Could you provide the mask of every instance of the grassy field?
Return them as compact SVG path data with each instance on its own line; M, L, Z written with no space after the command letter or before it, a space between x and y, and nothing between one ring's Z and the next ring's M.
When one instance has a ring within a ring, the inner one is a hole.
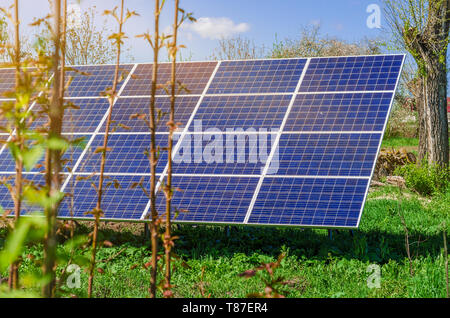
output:
M173 275L174 292L176 297L244 297L251 293L262 292L265 286L261 278L267 278L267 273L261 271L254 277L247 279L238 276L244 271L255 268L263 262L274 262L281 252L287 254L274 275L283 277L285 283L279 288L288 297L446 297L442 223L450 224L450 192L429 197L422 197L410 191L385 186L371 189L362 217L360 228L352 233L346 230L335 232L330 240L327 230L282 228L190 226L182 225L175 228L175 234L179 236L174 250L180 257ZM150 260L149 242L143 235L143 224L109 223L102 224L101 239L110 241L113 246L100 248L98 255L99 272L96 277L94 292L95 297L147 297L150 275L144 264ZM27 274L39 272L42 258L42 246L38 244L29 244L23 254L21 274L26 279ZM81 275L81 288L68 288L63 281L58 294L64 297L86 297L87 275L84 270ZM380 288L369 288L366 281L372 273L368 267L377 264L381 270ZM415 146L416 140L392 139L384 142L391 146ZM405 249L405 232L400 215L403 215L409 234L411 265ZM89 254L88 249L74 249L74 264ZM91 232L90 223L86 222L77 227L76 236ZM59 248L59 258L67 260L71 250L67 246ZM5 243L6 230L0 228L0 248Z
M417 148L419 144L419 142L418 138L410 138L398 137L394 137L392 138L385 138L382 143L382 147L385 148L391 148L391 147L396 148L407 147L405 148L413 147ZM450 140L449 138L449 142L450 144Z
M418 147L419 142L418 138L409 138L399 137L396 137L392 138L387 138L383 140L382 147L385 148L389 148L393 147L395 148L404 147Z
M228 235L225 227L196 226L179 226L175 231L180 238L176 244L176 252L190 267L183 267L180 260L173 275L175 297L244 297L250 293L263 291L264 287L260 275L247 279L239 277L239 273L257 266L262 262L275 261L278 255L283 252L287 254L276 274L282 276L287 283L280 288L289 297L445 297L445 276L443 250L442 221L450 222L448 207L450 203L450 193L432 198L422 198L408 191L404 192L401 201L397 200L397 188L383 187L371 192L363 215L360 228L352 234L348 231L334 232L331 241L326 230L246 227L232 227ZM97 275L94 295L98 297L147 297L149 271L142 266L149 261L149 244L140 233L144 225L105 224L102 231L103 238L112 242L114 246L101 248L98 255L100 271ZM21 269L22 275L39 271L39 260L43 258L41 245L30 245L24 253ZM84 271L81 277L82 287L70 289L63 285L60 296L86 297L87 275ZM370 264L378 264L381 269L381 288L368 288L367 279L371 273L367 271ZM403 213L410 235L413 275L410 275L410 266L405 247L405 234L398 212ZM78 228L77 235L89 232L89 224L84 223ZM76 249L75 256L87 255L87 251ZM4 243L5 230L1 231L0 245ZM60 248L60 256L67 256L67 249Z

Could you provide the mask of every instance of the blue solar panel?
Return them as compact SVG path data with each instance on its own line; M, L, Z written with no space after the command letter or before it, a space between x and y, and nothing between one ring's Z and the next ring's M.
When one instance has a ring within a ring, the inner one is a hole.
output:
M176 69L177 82L182 83L185 89L181 89L179 85L177 87L176 95L198 94L202 94L218 62L184 62L177 64ZM150 95L153 64L139 64L134 72L132 77L124 89L121 95L124 96L137 96ZM160 63L158 69L158 86L156 94L159 95L167 95L167 92L162 87L171 81L171 63Z
M90 98L88 99L77 99L65 100L66 107L67 106L71 105L65 109L64 114L63 126L62 133L93 133L106 113L109 107L109 101L105 98ZM40 128L48 129L48 115L44 113L40 105L35 105L33 108L33 112L37 114L37 117L31 126L33 129Z
M314 94L298 95L296 98L286 124L284 131L371 131L382 131L385 123L391 102L393 97L393 93L348 93L344 94Z
M112 88L115 70L115 65L97 65L95 66L82 66L72 67L74 70L69 69L66 73L66 82L70 82L70 84L66 91L65 97L97 97L102 95L108 88ZM132 68L132 65L120 65L119 76L122 75L122 79L118 86L118 90L126 77Z
M137 115L142 114L148 115L149 111L150 98L119 98L114 106L111 119L112 121L112 128L117 132L149 132L149 127L143 119L137 117ZM176 98L175 109L176 112L175 117L176 122L180 123L179 128L182 129L187 123L200 97L188 96L181 96ZM162 113L158 124L157 122L157 132L167 132L168 128L166 124L169 118L170 108L170 98L166 97L157 97L155 103L156 109ZM105 123L100 131L105 131Z
M322 176L349 176L370 177L382 135L380 134L283 134L280 139L279 147L272 160L272 173L279 175Z
M2 98L6 97L3 95L10 92L14 89L15 83L15 69L13 68L7 68L3 69L0 69L0 97Z
M180 146L174 157L173 173L180 174L225 174L248 175L260 175L264 167L271 150L273 144L276 138L276 134L222 134L186 134L180 144Z
M0 186L0 205L10 216L14 216L14 202L11 197L11 195L5 184L1 183ZM45 174L39 173L23 173L23 185L29 185L33 184L36 188L40 189L44 185L45 181ZM42 207L38 205L29 203L25 197L22 203L21 215L26 215L32 213L42 213ZM15 179L15 174L8 174L0 173L0 179L7 184L14 185ZM64 182L66 178L66 174L61 176L61 181Z
M176 216L178 222L276 225L357 228L374 165L404 59L403 55L373 56L324 58L232 61L212 62L186 62L177 65L178 78L190 91L179 91L177 101L175 119L186 132L175 137L184 136L183 142L175 138L176 149L173 166L175 191L173 205L177 210L189 210ZM144 187L149 188L150 164L146 153L150 146L149 129L142 119L132 118L148 114L152 64L138 64L115 105L112 114L113 122L105 171L108 179L105 183L109 185L103 200L105 219L138 220L149 205L149 199L139 187L131 187L143 178ZM73 194L65 198L60 213L63 217L93 218L84 214L95 207L97 194L91 183L98 184L98 175L84 181L87 175L99 172L101 154L93 152L103 145L104 125L95 133L109 106L106 99L97 99L106 88L112 85L114 66L83 66L77 68L91 76L68 72L74 79L67 92L81 109L67 111L63 131L67 134L96 136L63 191ZM161 118L157 128L157 143L160 147L160 157L157 167L158 178L166 179L164 173L167 163L167 122L170 102L168 97L158 96L155 107L161 110ZM0 155L0 172L14 175L14 163L5 149ZM170 63L160 65L159 84L166 84L170 74ZM156 208L161 214L165 209L165 197L160 188ZM0 202L11 203L2 189L0 193ZM45 119L38 119L33 127L45 127ZM126 65L122 67L128 73L134 65ZM75 162L82 151L76 149ZM160 87L157 94L168 94ZM9 81L9 74L4 74L5 83ZM32 178L43 178L36 173ZM0 92L4 89L0 80ZM272 164L266 164L269 157Z
M78 143L69 147L64 153L61 161L63 168L63 172L70 172L73 167L77 161L84 149L84 147L90 136L78 135L70 137L64 136L63 137L69 140L76 140L80 139ZM0 154L0 172L10 172L15 171L15 161L11 154L10 150L6 147ZM40 172L45 171L45 154L43 149L40 160L36 164L29 172Z
M291 95L282 95L264 96L223 96L205 97L197 111L194 120L201 120L203 129L207 129L212 128L224 131L229 128L233 129L240 128L245 130L250 129L279 129L283 120L292 97ZM191 124L190 131L194 130Z
M288 225L342 227L353 227L357 225L369 179L335 179L275 178L265 178L247 224Z
M173 185L178 189L174 193L172 204L174 209L185 210L178 214L175 221L206 223L242 223L246 215L248 207L258 182L258 178L230 177L215 177L185 176L173 178ZM164 211L165 202L164 195L160 194L158 198L158 203L157 207L158 211Z
M113 134L109 136L108 145L109 149L105 166L105 173L150 173L150 166L148 154L149 152L151 139L149 134ZM79 166L76 172L93 173L91 172L100 172L101 152L94 153L97 149L103 147L104 139L104 134L99 134L94 139L88 151L81 161ZM161 147L160 152L160 157L157 166L157 173L161 173L164 169L167 162L167 152L161 148L167 147L168 135L156 135L156 142L157 146Z
M139 220L148 202L148 198L139 186L132 187L137 183L140 183L142 177L138 176L105 176L104 189L102 204L102 210L104 213L104 219L116 219ZM93 176L89 179L80 179L81 175L76 178L72 178L69 182L65 190L71 196L67 196L62 203L59 212L59 217L68 218L72 217L79 218L91 218L93 216L85 213L91 211L96 207L97 199L97 193L92 184L98 185L99 180L99 176ZM143 186L148 188L148 182L144 180Z
M247 93L292 93L294 92L307 60L305 59L285 59L283 60L264 60L232 61L226 61L222 62L206 94L224 94Z
M391 91L395 90L396 85L403 61L404 55L384 55L380 56L343 57L335 58L312 58L300 88L299 92L361 91L383 91L387 90Z

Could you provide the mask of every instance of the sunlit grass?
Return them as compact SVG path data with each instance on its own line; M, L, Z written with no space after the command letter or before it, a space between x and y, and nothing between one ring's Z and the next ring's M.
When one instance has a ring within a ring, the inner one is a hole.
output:
M403 191L400 206L397 200L399 193L395 187L382 187L370 192L359 228L351 235L350 231L343 230L333 234L333 240L329 240L327 230L284 228L232 227L228 235L225 227L199 226L179 226L173 233L181 238L176 243L176 252L190 267L182 267L180 261L176 262L177 267L173 275L174 292L176 297L244 297L251 292L261 292L264 288L262 281L256 277L245 279L237 276L243 271L254 268L263 262L275 261L278 255L284 251L287 255L277 273L287 282L282 288L288 297L445 297L445 280L441 223L445 220L450 225L450 217L447 209L450 198L450 193L426 199L408 191ZM115 246L101 248L98 252L99 266L102 272L97 275L94 291L95 297L148 297L149 271L142 266L149 261L149 244L136 229L143 225L126 228L102 230L102 239L110 240ZM40 270L34 262L42 257L42 245L29 246L23 255L22 274ZM411 277L409 273L409 264L404 245L404 232L397 212L400 207L409 229L415 275ZM380 288L371 289L367 287L367 267L371 264L379 264L382 275ZM70 289L63 284L61 296L87 297L87 274L82 272L81 289ZM88 233L89 229L84 224L77 230L78 234ZM5 230L1 230L0 245L4 243ZM83 251L77 250L76 255L82 255ZM34 255L34 261L27 255Z

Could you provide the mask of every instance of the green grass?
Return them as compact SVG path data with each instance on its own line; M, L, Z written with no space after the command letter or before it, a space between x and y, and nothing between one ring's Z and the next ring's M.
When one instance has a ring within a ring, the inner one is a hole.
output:
M382 147L384 148L388 148L395 147L393 148L408 147L418 147L419 143L419 142L418 138L410 138L398 137L394 137L392 138L385 138L382 143Z
M450 203L450 192L427 200L405 190L400 203L397 199L398 189L391 187L384 187L370 193L359 229L352 236L349 231L343 230L333 234L333 240L328 239L327 230L307 229L246 227L232 227L228 236L225 227L199 226L179 226L174 233L180 237L176 242L176 252L190 267L183 267L179 260L173 275L174 292L176 297L202 297L201 285L206 296L217 297L245 297L248 293L263 292L264 286L259 275L246 280L237 275L246 270L256 268L260 263L275 261L280 252L285 252L286 256L276 274L283 276L287 283L281 290L289 297L445 297L445 281L442 234L442 221L450 222L448 207ZM94 293L95 297L147 297L150 274L143 266L149 259L149 244L138 232L126 229L119 230L107 229L102 231L103 238L112 242L115 246L101 248L98 253L99 265L103 272L96 275ZM24 251L21 274L39 272L37 261L42 260L42 245L33 243ZM409 230L415 276L409 274L409 262L405 252L403 227L398 214L399 209L403 212ZM369 289L366 282L369 275L367 268L371 263L381 266L381 288ZM83 271L80 289L62 288L60 295L86 297L87 274ZM86 234L90 229L81 225L76 234ZM5 230L0 230L0 247L4 242ZM88 252L78 249L75 253L79 256ZM107 263L105 261L120 252L122 252ZM35 256L34 260L26 256L31 254Z
M411 147L418 147L419 143L419 139L417 138L394 137L393 137L391 138L385 138L382 143L382 147L385 148L389 148L394 147L392 148ZM450 142L450 137L449 139L449 144Z

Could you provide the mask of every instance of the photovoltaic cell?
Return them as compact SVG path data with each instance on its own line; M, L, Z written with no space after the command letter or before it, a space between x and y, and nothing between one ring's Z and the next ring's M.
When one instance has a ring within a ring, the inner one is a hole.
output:
M278 169L274 169L273 172L278 175L321 176L347 176L368 177L371 175L373 164L376 158L379 142L380 144L381 134L283 134L280 139L279 150L274 156L271 163L273 167L279 166Z
M294 178L265 178L248 221L249 224L318 226L339 227L343 226L354 227L358 224L358 220L364 199L365 193L369 180L365 179L328 179L322 178L316 179Z
M381 56L343 57L335 58L313 58L311 61L300 88L299 92L361 91L378 91L395 90L397 80L403 61L403 55L383 55Z
M186 134L180 143L180 147L174 156L173 173L180 174L225 174L248 175L259 175L261 174L276 138L276 134L208 134Z
M151 143L150 134L111 134L109 136L107 158L105 166L105 173L150 173L150 165L148 155ZM99 134L94 139L86 154L81 161L79 166L76 172L91 173L100 171L101 156L101 152L94 153L99 148L103 147L104 141L104 134ZM157 166L157 173L161 173L164 169L167 162L167 152L161 148L167 147L168 135L156 135L156 143L160 148L160 157Z
M104 190L102 204L101 208L104 213L103 219L134 220L139 220L148 202L148 198L140 187L134 185L143 181L142 185L148 188L148 178L142 180L141 176L106 176L104 182ZM71 193L72 201L70 196L65 198L61 205L59 212L59 217L68 218L72 217L79 218L92 218L92 214L85 214L92 211L96 207L97 199L97 193L92 184L98 185L99 180L99 176L93 176L88 179L83 179L79 176L70 180L66 189L66 193Z
M178 95L201 94L206 86L218 62L187 62L185 63L178 63L176 67L176 72L177 82L182 83L186 89L182 89L178 84L176 94ZM151 95L152 64L139 64L128 83L120 96L138 96ZM171 63L160 63L158 69L158 85L165 85L170 82L171 76ZM158 88L157 95L167 95L167 92L162 88ZM170 86L167 87L170 92Z
M1 69L0 67L0 97L3 98L5 97L5 93L11 92L14 88L15 84L15 69L9 68Z
M225 94L248 93L293 93L297 85L302 72L307 60L305 59L290 59L286 60L264 60L232 61L226 61L222 62L206 94Z
M280 95L266 96L208 96L203 99L195 115L194 120L201 120L203 129L213 128L225 131L229 128L234 129L240 128L245 130L250 129L279 129L288 107L289 103L292 98L292 95ZM191 124L190 131L195 131Z
M74 133L94 133L97 127L109 108L109 101L105 98L91 98L87 99L79 99L65 100L65 105L71 107L67 107L64 112L64 116L62 132L67 134ZM44 113L42 107L39 105L35 105L32 111L36 114L36 118L31 127L35 129L38 128L48 130L48 122L49 124L48 114Z
M177 221L207 223L242 223L244 219L255 189L258 182L258 178L231 177L205 177L195 176L179 177L173 176L173 185L180 190L174 192L172 203L173 207L179 210L186 210L179 213L175 220ZM165 203L164 196L161 192L158 197L157 211L164 211Z
M82 66L72 67L73 71L69 69L66 73L66 82L70 81L70 85L66 90L65 96L70 97L95 97L102 96L106 90L112 88L113 84L115 69L115 65L97 65L95 66ZM119 72L119 79L127 77L132 68L132 65L121 65ZM124 80L122 79L119 83L117 90L119 90Z
M89 136L78 135L74 136L62 136L68 140L77 141L77 143L69 147L63 154L61 163L63 168L63 172L70 172L70 169L73 167L83 151L85 145ZM6 147L0 154L0 172L6 172L15 171L15 161L11 154L11 151ZM43 150L40 158L36 164L29 172L43 172L45 169L45 154Z
M116 132L149 132L149 128L144 120L131 115L143 114L147 115L149 112L149 108L150 98L119 98L114 106L112 114L112 125ZM176 98L175 107L175 121L180 124L178 129L182 129L187 123L200 97L190 96L182 96ZM162 115L157 126L157 132L168 132L168 128L166 124L169 118L170 110L170 97L157 97L155 103L156 109L160 110ZM105 123L100 131L104 132L106 123Z
M14 185L15 179L15 174L4 174L0 173L0 180L2 180L2 184L0 184L0 206L12 216L14 215L14 202L11 197L11 195L5 184ZM45 182L45 175L40 173L30 174L26 173L22 175L23 179L23 184L28 185L33 184L37 189L41 189ZM32 213L43 213L43 209L41 206L28 202L25 197L22 203L21 215L26 215ZM63 183L66 177L66 176L62 174L61 179Z
M296 98L286 124L284 131L312 131L316 132L325 131L382 131L386 120L392 98L394 93L346 93L344 94L316 94L298 95Z

